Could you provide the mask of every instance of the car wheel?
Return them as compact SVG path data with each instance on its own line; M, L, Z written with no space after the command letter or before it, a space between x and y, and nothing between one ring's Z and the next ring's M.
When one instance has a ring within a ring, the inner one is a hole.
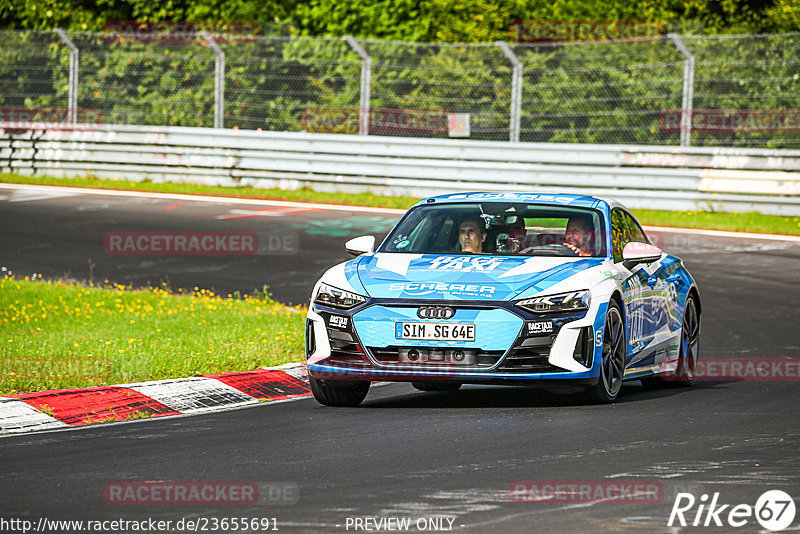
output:
M369 390L371 382L367 381L330 381L314 379L309 377L309 382L312 393L315 399L321 404L328 406L342 407L345 406L358 406L365 398Z
M412 382L412 386L416 389L422 391L457 391L462 385L462 383L446 381L426 381L424 382Z
M608 307L604 329L602 356L600 368L600 376L597 384L586 391L590 401L596 403L610 403L616 400L622 386L624 371L626 348L624 325L619 307L615 302L611 301Z

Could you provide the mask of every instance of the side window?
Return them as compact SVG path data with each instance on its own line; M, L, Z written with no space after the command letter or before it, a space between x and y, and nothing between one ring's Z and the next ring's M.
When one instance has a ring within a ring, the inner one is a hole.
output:
M611 215L612 237L613 257L615 262L618 262L622 261L622 252L626 244L631 241L631 240L625 218L625 213L619 209L614 209Z
M631 241L645 243L649 242L645 233L636 220L628 213L622 212L622 214L626 222L626 225L628 229Z

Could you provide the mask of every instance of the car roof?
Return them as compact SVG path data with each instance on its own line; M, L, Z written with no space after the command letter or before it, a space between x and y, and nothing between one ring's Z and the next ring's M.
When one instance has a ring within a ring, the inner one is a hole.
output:
M605 207L609 209L622 206L619 202L586 195L582 195L555 193L490 192L469 192L465 193L457 193L435 196L421 200L417 205L436 203L450 203L470 201L504 201L531 202L543 204L577 206L575 207L600 208Z

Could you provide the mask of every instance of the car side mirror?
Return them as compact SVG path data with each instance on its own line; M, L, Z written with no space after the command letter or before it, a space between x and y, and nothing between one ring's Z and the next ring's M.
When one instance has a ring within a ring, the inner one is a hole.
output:
M624 248L622 254L624 265L629 269L634 266L643 263L651 263L659 260L664 252L661 249L655 246L646 243L638 242L628 242Z
M356 256L367 253L373 252L375 244L375 237L371 235L366 235L351 239L345 243L345 248L346 252L354 256Z

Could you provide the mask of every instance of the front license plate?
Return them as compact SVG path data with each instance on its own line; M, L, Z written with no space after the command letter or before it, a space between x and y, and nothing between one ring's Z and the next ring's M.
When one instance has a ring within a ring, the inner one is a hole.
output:
M475 325L470 323L430 323L408 322L397 322L395 325L395 333L396 339L422 340L449 341L475 341Z

